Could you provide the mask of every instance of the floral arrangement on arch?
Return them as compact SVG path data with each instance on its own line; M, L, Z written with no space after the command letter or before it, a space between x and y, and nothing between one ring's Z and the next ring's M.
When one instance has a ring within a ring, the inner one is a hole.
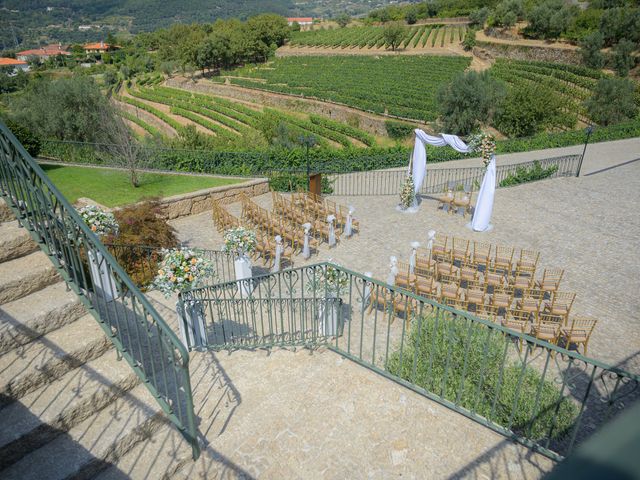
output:
M494 136L485 132L481 132L472 136L469 142L469 145L472 151L480 153L482 157L485 168L489 165L491 158L495 153L496 149L496 140Z
M104 211L99 207L95 205L91 205L80 208L78 212L82 219L96 235L101 236L112 234L117 236L119 226L113 214L114 213Z
M158 269L157 274L153 282L152 287L163 293L167 298L173 293L181 292L197 286L201 284L205 278L213 276L214 270L211 262L198 255L197 251L189 249L162 249L161 253L163 257Z
M226 252L232 253L239 257L251 252L256 248L257 242L255 231L242 227L237 227L225 231L224 236L224 248Z
M414 205L415 197L415 187L412 175L410 173L406 179L403 185L402 189L400 193L400 204L402 209L407 209Z
M305 285L307 293L311 294L322 295L326 294L331 296L334 295L340 296L346 294L348 290L349 279L346 273L331 265L326 265L328 266L315 268L311 276ZM341 265L333 264L339 267Z

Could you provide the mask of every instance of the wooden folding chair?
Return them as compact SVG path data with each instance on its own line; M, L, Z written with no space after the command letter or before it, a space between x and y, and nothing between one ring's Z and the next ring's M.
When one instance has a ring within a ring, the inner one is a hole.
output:
M560 333L560 324L554 317L543 314L540 314L536 322L534 322L531 328L531 335L538 339L546 341L552 344L557 345Z
M470 250L469 252L470 241L454 237L452 243L451 255L454 262L458 261L462 263L466 263L470 258Z
M540 253L536 251L530 250L521 250L519 258L516 263L516 275L520 276L527 275L532 277L536 275L535 274L540 255Z
M453 203L455 196L453 191L450 187L448 190L444 192L440 195L435 198L438 202L437 208L444 210L446 209L448 213L452 213L453 207Z
M503 271L509 275L512 271L512 267L514 251L514 247L499 246L495 246L495 253L491 267L495 271Z
M398 262L397 266L398 270L395 281L395 286L411 291L413 291L415 287L416 277L415 273L410 273L410 264L402 262Z
M488 243L473 241L473 247L471 261L477 267L483 266L485 271L486 271L490 263L492 246L490 243Z
M465 192L459 197L455 197L452 203L457 213L461 208L462 210L463 218L471 212L472 198L473 193L469 192Z
M571 345L576 345L577 350L579 345L583 345L583 355L587 356L588 350L588 343L591 335L597 323L596 319L590 317L576 316L571 319L567 327L560 327L560 334L561 338L564 342L565 348L569 349Z
M563 323L567 324L568 317L575 299L576 293L561 292L555 291L550 302L546 302L544 310L547 313L558 316L563 318Z
M433 243L432 248L432 258L437 261L445 261L450 259L451 250L448 244L448 236L436 233Z
M529 313L511 309L506 312L505 317L502 322L502 326L523 334L529 333L531 325ZM518 347L521 351L524 343L524 338L518 338Z
M559 286L564 274L564 270L559 268L545 268L543 274L543 279L535 281L535 287L545 292L552 293L558 290Z

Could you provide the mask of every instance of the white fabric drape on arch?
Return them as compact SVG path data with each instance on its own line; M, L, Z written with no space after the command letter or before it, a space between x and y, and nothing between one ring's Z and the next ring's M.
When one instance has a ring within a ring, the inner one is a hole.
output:
M411 171L414 182L414 191L417 194L421 187L426 175L426 166L427 158L425 144L441 147L448 145L457 151L463 153L469 153L471 148L456 135L442 134L439 136L433 136L429 135L420 129L415 129L415 138L414 147L411 160Z
M496 184L496 160L495 155L492 155L491 160L484 175L476 203L473 217L471 223L472 230L481 232L489 229L493 207Z

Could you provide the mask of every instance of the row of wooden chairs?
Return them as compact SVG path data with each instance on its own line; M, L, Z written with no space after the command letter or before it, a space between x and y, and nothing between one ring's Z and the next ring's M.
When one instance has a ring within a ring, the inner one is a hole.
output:
M256 231L256 237L257 241L256 248L251 254L254 259L258 258L262 258L264 266L269 261L275 260L276 254L276 248L275 235L266 234L261 231ZM225 231L242 226L250 228L250 226L232 215L218 203L214 201L212 209L214 223L222 235ZM292 249L286 245L282 254L282 258L287 259L291 265L293 264L292 257Z
M328 199L310 192L303 192L292 193L292 202L308 211L314 212L319 216L325 218L329 215L333 215L336 219L336 226L343 230L345 226L349 210L346 206L340 205ZM352 217L352 229L355 233L360 231L360 225L358 220Z
M313 225L310 232L318 241L329 241L330 231L330 227L328 222L326 216L318 216L317 212L305 210L276 192L272 192L273 204L273 211L275 215L284 219L288 222L302 226L306 223ZM337 242L340 239L341 229L334 224L334 234Z

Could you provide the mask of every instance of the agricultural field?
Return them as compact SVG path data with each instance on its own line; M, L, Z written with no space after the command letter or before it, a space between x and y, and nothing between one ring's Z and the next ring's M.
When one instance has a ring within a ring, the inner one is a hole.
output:
M365 50L372 49L390 48L384 37L384 26L362 26L346 28L298 32L292 35L288 45L292 47L312 47L341 49L352 48ZM443 48L453 44L461 43L467 29L466 25L448 25L430 24L408 27L404 27L405 33L400 43L400 49L410 50L414 49Z
M242 145L248 139L257 138L267 115L287 125L288 130L295 136L306 135L314 135L321 145L338 147L365 146L374 146L377 142L372 135L359 129L321 116L296 114L269 108L250 107L246 104L208 95L189 92L174 88L155 86L151 88L140 86L127 90L127 96L120 96L119 100L141 109L163 121L178 132L183 127L177 116L199 126L207 132L229 145ZM125 113L125 117L152 134L158 130L143 121ZM169 113L161 110L160 106L169 107Z
M499 58L490 70L492 76L503 81L509 86L529 85L534 86L541 96L550 99L555 99L560 104L565 106L563 110L567 113L567 128L572 128L576 118L580 123L590 123L583 102L592 95L594 89L599 79L608 76L601 71L580 66L543 62L524 61Z
M444 56L347 56L341 57L305 56L278 58L263 65L242 67L233 71L222 72L222 77L215 77L214 81L226 81L236 85L336 102L374 113L391 115L414 120L433 121L437 116L436 93L441 86L447 83L458 73L463 71L469 66L471 59L466 57Z

